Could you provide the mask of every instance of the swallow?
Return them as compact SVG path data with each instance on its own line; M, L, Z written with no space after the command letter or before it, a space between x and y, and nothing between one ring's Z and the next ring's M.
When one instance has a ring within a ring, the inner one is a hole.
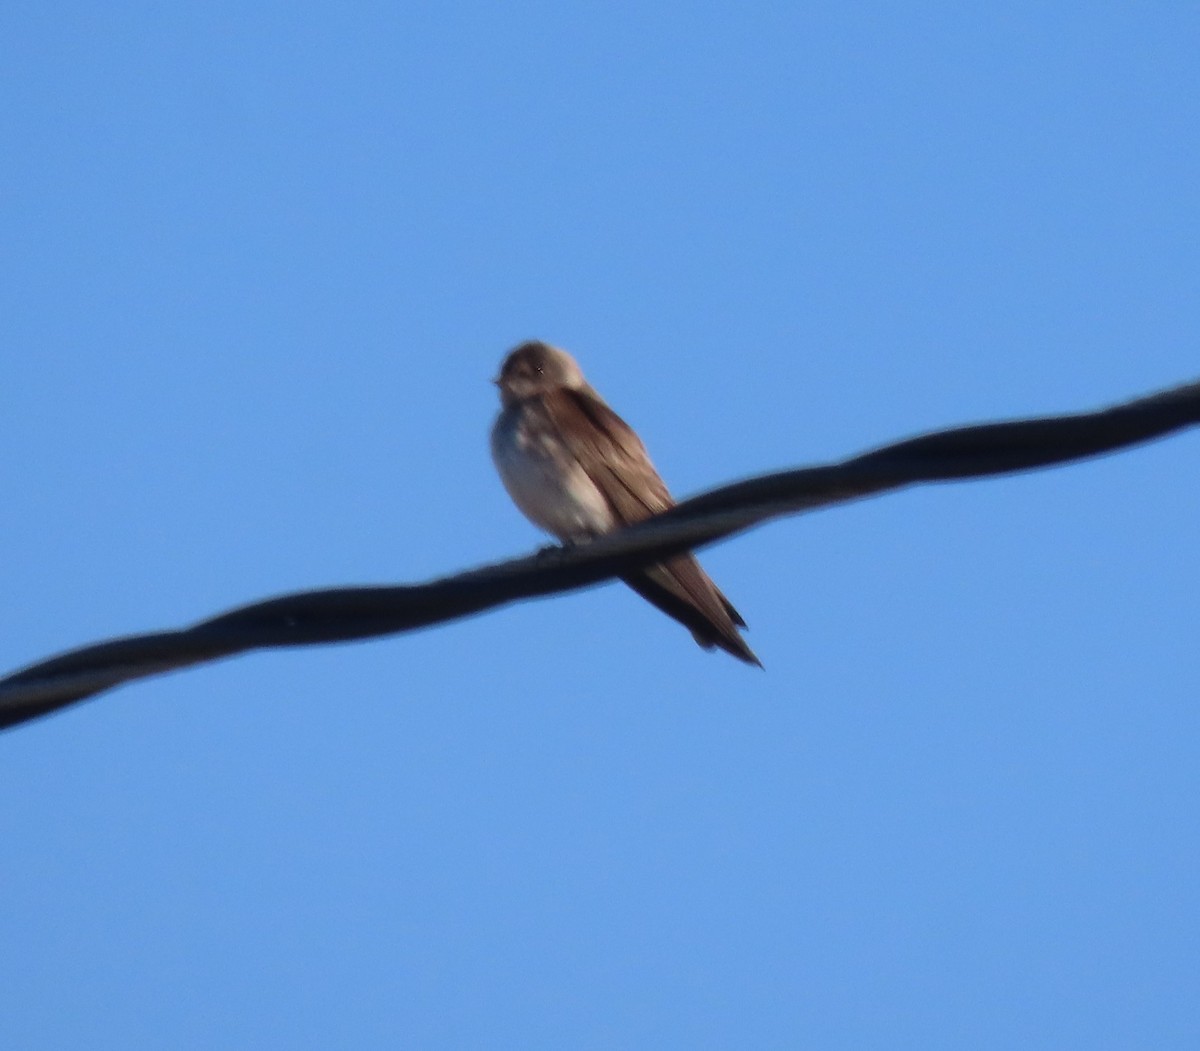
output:
M497 379L502 408L491 432L491 452L503 484L519 510L535 524L567 544L583 542L663 512L675 503L635 432L587 382L577 362L567 352L537 340L519 345L506 356ZM690 553L684 554L624 576L623 581L650 603L688 628L704 650L716 647L749 664L763 666L737 630L747 624Z

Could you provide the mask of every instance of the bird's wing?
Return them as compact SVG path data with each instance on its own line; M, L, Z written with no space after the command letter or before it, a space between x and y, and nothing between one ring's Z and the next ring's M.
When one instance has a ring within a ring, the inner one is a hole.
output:
M632 524L672 507L674 501L650 460L644 446L632 428L593 392L561 388L543 395L543 405L557 434L608 501L618 521L624 525Z
M617 522L628 526L674 506L674 501L635 432L594 391L562 388L543 395L542 405L559 437L608 501ZM650 602L691 629L702 646L717 645L744 660L759 663L735 629L746 622L690 554L684 554L626 577L626 582Z

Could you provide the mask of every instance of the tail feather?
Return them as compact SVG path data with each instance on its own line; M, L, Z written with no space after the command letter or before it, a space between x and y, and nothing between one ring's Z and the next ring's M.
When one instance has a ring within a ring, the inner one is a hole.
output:
M746 626L745 622L692 556L684 555L623 578L627 585L649 602L690 630L699 645L706 649L717 647L744 662L762 667L761 662L739 633L738 628Z

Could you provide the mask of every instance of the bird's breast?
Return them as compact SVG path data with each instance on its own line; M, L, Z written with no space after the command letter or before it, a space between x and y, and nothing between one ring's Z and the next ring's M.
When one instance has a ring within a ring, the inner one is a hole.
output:
M535 524L563 540L579 539L609 531L614 523L611 508L603 494L548 421L526 404L519 403L504 410L497 419L491 438L492 455L504 486L519 509Z

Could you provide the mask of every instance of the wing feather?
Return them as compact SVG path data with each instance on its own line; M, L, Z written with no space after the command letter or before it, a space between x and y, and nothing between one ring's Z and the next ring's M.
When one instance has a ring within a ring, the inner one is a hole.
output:
M622 525L631 525L674 506L674 501L634 430L590 388L579 390L564 387L542 394L542 403L557 433L609 503L615 519ZM736 630L746 622L689 553L626 576L625 582L654 605L691 629L698 643L706 648L717 646L750 663L760 663Z

